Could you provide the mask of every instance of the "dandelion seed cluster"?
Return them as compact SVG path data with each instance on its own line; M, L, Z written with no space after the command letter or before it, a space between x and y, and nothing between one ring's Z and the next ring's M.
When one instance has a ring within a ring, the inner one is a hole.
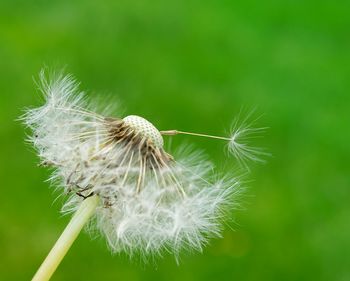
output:
M225 179L212 176L213 165L196 152L190 152L184 148L175 158L164 150L162 136L156 127L142 117L132 115L121 119L107 114L99 114L92 110L95 104L86 102L84 94L79 92L77 84L71 76L57 75L49 80L43 71L40 76L40 88L46 101L42 107L27 110L23 121L34 131L30 139L38 152L42 164L54 167L55 171L51 179L63 188L64 192L71 195L64 208L65 211L75 211L83 199L94 194L101 199L95 215L96 227L106 238L110 247L113 252L124 252L131 256L138 252L145 256L161 254L165 251L174 253L176 257L182 249L197 250L201 251L210 238L220 236L222 225L228 211L237 206L237 196L239 192L239 182L231 177ZM231 141L230 148L234 153L239 153L239 149Z

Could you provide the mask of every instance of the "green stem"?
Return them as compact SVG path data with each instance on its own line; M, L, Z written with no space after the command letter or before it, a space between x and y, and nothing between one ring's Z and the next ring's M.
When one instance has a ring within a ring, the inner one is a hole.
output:
M97 196L95 195L84 200L61 235L52 249L36 273L32 280L33 281L44 281L49 280L59 265L62 260L77 237L81 230L93 214L98 204L99 200Z

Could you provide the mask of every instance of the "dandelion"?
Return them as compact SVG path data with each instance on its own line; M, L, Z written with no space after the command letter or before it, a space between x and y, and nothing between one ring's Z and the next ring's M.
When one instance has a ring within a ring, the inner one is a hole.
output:
M152 124L141 116L132 115L121 118L115 117L110 113L99 114L93 109L95 105L86 101L84 94L78 91L78 85L72 77L59 74L49 80L43 71L40 74L40 89L43 94L45 102L41 107L27 110L22 120L33 132L29 139L36 149L43 165L54 167L54 172L51 178L69 197L63 208L63 212L74 212L75 214L32 280L48 280L52 275L85 224L89 221L94 221L94 227L104 235L111 250L116 253L123 252L131 256L138 254L145 258L159 256L166 252L172 252L177 259L182 250L194 250L201 251L211 238L220 236L222 225L229 211L238 206L239 181L231 175L221 178L212 174L213 165L197 152L190 152L185 149L175 157L165 151L163 136L183 134L227 140L231 153L238 159L249 158L255 160L255 150L237 141L241 136L250 134L249 128L240 128L228 138L173 130L160 131Z

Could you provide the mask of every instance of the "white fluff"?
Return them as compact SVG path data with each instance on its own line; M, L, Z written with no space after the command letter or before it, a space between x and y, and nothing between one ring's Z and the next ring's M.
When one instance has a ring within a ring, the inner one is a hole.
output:
M40 76L41 88L46 103L38 108L28 110L23 118L25 123L33 130L30 140L36 148L43 163L55 167L52 179L58 181L64 192L72 194L64 208L65 212L76 210L83 199L75 193L79 191L83 193L85 189L98 195L101 199L96 212L96 226L100 232L104 234L112 252L124 252L131 256L139 252L142 256L161 255L164 251L174 253L176 257L182 249L201 251L209 238L220 236L223 221L227 218L228 212L238 204L239 182L234 179L223 180L212 174L212 164L197 154L184 151L175 157L175 161L167 167L145 171L142 188L138 194L134 191L140 171L138 159L132 157L125 147L118 144L106 142L109 133L104 124L105 117L89 110L88 104L84 101L83 94L78 92L77 83L69 76L58 75L47 82L43 71ZM250 150L237 142L239 137L250 132L240 129L234 134L230 143L232 153L251 158ZM130 161L123 161L124 156L129 154ZM179 193L180 187L186 195Z
M241 121L238 117L232 126L231 135L229 139L228 148L229 152L237 159L239 163L249 170L247 163L249 161L261 162L265 162L264 157L271 155L262 148L252 145L252 140L261 137L263 132L268 128L260 128L254 127L255 120L250 120L254 111L252 111Z

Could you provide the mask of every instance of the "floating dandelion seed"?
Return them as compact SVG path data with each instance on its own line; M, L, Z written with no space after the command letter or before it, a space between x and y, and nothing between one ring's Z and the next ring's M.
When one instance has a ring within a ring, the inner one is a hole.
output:
M257 160L255 151L237 140L252 133L249 128L238 128L230 138L220 137L174 130L160 131L148 121L140 116L131 115L121 119L95 113L84 99L84 94L78 92L77 84L71 76L58 75L52 79L47 80L44 72L40 72L40 87L45 99L45 104L41 107L28 110L23 117L25 124L32 129L33 134L30 140L36 148L43 164L54 167L55 171L51 179L60 183L65 192L71 195L63 210L76 213L42 265L33 280L48 280L55 270L84 225L93 216L95 220L97 229L104 234L112 252L124 252L131 256L139 252L144 257L160 255L165 251L174 253L176 258L182 249L192 249L200 251L210 238L220 236L221 225L227 211L238 205L236 197L239 192L239 181L233 178L214 180L211 163L203 159L200 155L186 152L175 158L163 149L163 135L171 135L184 134L214 138L228 141L230 150L235 157L242 160L246 158Z
M262 148L251 145L252 140L262 136L262 135L267 128L266 127L260 128L254 126L257 119L252 118L254 111L252 111L244 117L241 121L238 116L233 123L231 131L231 136L228 140L228 149L231 154L238 160L240 164L249 170L248 163L250 161L261 162L265 162L264 157L271 155Z

